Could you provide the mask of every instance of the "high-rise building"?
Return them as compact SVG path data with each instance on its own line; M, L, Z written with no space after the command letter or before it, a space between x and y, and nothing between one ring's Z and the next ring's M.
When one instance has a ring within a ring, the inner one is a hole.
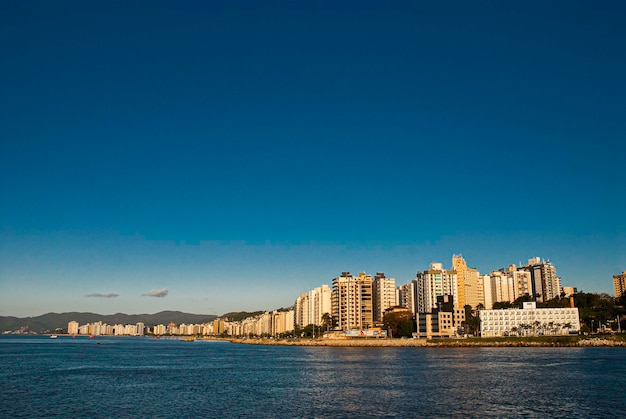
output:
M416 278L417 282L417 313L431 313L437 306L437 297L447 295L453 296L453 301L456 301L458 292L457 281L457 273L453 270L444 270L442 263L430 263L430 269L423 272L417 272Z
M457 280L457 296L455 299L455 305L458 307L464 307L466 303L465 282L465 274L468 269L467 264L462 255L458 254L452 256L452 270L456 272Z
M481 305L484 307L485 305L484 277L480 275L478 271L471 268L465 271L465 305L469 305L474 309Z
M467 304L474 308L480 304L484 304L484 290L482 281L479 280L480 276L478 271L474 268L468 267L466 262L461 254L452 256L452 270L456 272L457 278L457 292L458 298L455 302L455 307L458 309L464 308Z
M274 311L268 316L270 320L270 329L268 333L272 336L276 336L285 333L290 332L294 330L294 311L295 310L291 309L286 311Z
M396 297L395 282L395 278L387 278L384 273L378 272L375 276L372 283L373 305L373 321L378 322L383 322L384 313L386 309L397 305Z
M323 322L323 317L325 313L331 315L332 311L332 291L328 285L323 285L314 289L309 292L309 306L311 323L317 326L321 325Z
M332 313L332 292L328 285L323 285L313 289L306 293L301 294L296 300L295 305L295 324L299 327L303 328L311 324L318 326L323 323L323 317L327 312L330 316Z
M617 275L613 276L613 281L614 287L615 297L618 298L622 296L626 293L626 271L624 271L621 275Z
M309 299L307 293L303 293L295 300L294 311L294 321L296 326L302 328L306 327L307 325L311 324L309 317L310 310L309 309Z
M224 333L225 327L224 320L218 318L213 321L213 331L214 335L220 335Z
M556 270L553 264L549 261L542 261L539 257L535 257L528 260L528 265L520 268L529 272L531 275L532 295L534 295L538 302L544 302L560 296L561 290L561 280L556 274Z
M337 322L337 327L341 330L346 330L365 329L373 325L372 277L362 272L356 277L347 272L342 272L341 276L333 279L332 302L332 312Z
M75 335L77 335L79 330L79 323L76 321L70 321L67 328L68 330L68 334Z
M507 277L513 282L514 290L514 294L516 298L522 297L526 295L532 295L532 280L531 273L526 270L517 269L516 264L511 264L506 268Z
M413 280L412 282L398 286L396 289L396 299L399 306L405 307L409 309L411 313L416 314L416 287L417 281Z
M489 287L485 286L485 290L489 289L491 293L490 297L492 304L498 302L513 302L517 299L513 277L502 271L494 271L488 276L489 280ZM486 277L484 281L487 281Z

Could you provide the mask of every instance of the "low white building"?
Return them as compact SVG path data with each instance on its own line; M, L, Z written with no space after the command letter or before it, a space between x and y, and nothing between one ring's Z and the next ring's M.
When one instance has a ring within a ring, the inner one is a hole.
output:
M481 330L481 337L519 336L560 335L576 334L580 332L579 308L537 308L535 302L526 302L522 309L483 310L479 311Z

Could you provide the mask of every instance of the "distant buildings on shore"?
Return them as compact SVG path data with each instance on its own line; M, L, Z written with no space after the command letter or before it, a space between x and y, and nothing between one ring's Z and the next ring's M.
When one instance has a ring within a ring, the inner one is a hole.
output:
M92 335L143 335L262 336L298 336L305 332L317 336L331 330L344 332L347 336L355 331L380 330L384 325L385 313L408 311L415 320L415 338L449 337L464 333L467 313L479 313L481 336L526 335L546 334L556 335L580 332L578 308L537 308L537 303L543 303L556 298L566 298L576 293L576 288L563 286L552 262L536 257L529 259L527 264L520 266L513 264L485 275L468 266L462 255L453 255L451 269L445 269L442 263L432 262L427 270L417 272L413 281L396 286L395 278L389 278L381 271L373 276L364 272L354 275L347 271L332 279L332 285L322 285L303 293L296 298L293 307L265 313L236 321L226 318L203 324L159 325L147 327L142 323L134 325L107 325L100 322L83 325L73 322L68 323L68 333ZM626 271L613 277L616 297L624 294L626 287ZM493 310L522 299L527 301L522 309Z

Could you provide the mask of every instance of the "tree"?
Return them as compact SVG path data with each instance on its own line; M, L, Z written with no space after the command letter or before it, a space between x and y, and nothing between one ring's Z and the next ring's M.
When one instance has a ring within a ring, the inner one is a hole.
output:
M408 311L399 311L385 314L383 321L387 330L388 330L391 337L411 337L412 333L416 331L416 325L415 325L412 313Z
M322 315L322 325L325 330L335 329L336 325L337 327L336 320L330 313L327 312Z
M493 309L496 310L503 309L518 308L518 305L514 303L507 301L503 301L501 302L497 302L493 303Z
M562 327L568 331L568 335L569 333L569 329L573 328L572 327L572 324L569 322L568 322L564 324L563 325Z
M471 305L467 305L464 307L465 311L465 319L466 333L474 335L478 333L480 326L480 319L477 312L473 312ZM477 308L481 306L481 303Z

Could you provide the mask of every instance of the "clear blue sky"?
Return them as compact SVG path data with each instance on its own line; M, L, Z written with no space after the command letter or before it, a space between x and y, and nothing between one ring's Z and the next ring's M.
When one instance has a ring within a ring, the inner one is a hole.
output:
M244 2L2 1L0 11L0 315L26 316L68 311L151 313L166 309L212 314L243 310L272 309L290 305L300 293L330 281L342 271L383 271L402 285L435 260L450 266L452 253L462 253L470 265L484 273L537 256L553 261L564 283L589 292L612 292L612 276L626 269L625 179L626 97L626 6L623 2L399 2Z

